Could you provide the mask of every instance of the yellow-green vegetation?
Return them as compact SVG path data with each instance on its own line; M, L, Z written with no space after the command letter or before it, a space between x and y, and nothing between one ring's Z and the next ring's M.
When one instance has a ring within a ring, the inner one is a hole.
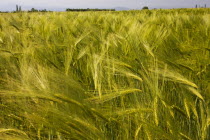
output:
M152 140L156 139L167 140L206 140L210 139L210 9L185 9L183 10L152 10L117 12L93 12L27 13L1 14L0 19L0 139L5 140L112 140Z

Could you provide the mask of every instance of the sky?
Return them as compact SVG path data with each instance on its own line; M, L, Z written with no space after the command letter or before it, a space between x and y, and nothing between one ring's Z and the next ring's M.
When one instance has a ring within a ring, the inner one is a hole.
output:
M16 3L17 4L21 6L23 10L28 10L32 8L32 7L38 9L43 9L59 11L65 10L67 8L108 8L125 7L131 9L140 9L144 6L148 6L150 9L157 8L191 8L195 7L196 4L202 6L207 5L207 7L210 7L210 0L0 0L0 11L10 11L15 10Z

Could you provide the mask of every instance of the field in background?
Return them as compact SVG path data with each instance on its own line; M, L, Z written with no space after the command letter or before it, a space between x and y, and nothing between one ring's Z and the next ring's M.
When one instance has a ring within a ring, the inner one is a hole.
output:
M0 140L6 140L74 140L152 140L156 139L167 140L176 140L180 139L193 140L205 140L210 139L210 9L188 9L183 10L168 10L109 12L95 12L45 13L24 13L0 14Z

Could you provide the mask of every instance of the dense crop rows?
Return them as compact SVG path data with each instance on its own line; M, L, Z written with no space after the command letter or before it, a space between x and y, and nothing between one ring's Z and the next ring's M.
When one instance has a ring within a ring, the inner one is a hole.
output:
M39 13L0 14L0 139L7 140L44 139L54 139L63 140L67 139L90 140L151 140L155 139L168 140L186 139L199 140L205 140L210 139L210 9L205 9L191 10L166 10L117 12Z

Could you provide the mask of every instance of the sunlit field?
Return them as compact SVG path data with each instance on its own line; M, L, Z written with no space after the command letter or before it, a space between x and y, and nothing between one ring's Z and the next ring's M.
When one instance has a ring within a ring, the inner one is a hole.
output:
M10 13L0 14L0 140L210 140L210 9L178 9L176 10L155 10L100 12L60 12L38 13Z

